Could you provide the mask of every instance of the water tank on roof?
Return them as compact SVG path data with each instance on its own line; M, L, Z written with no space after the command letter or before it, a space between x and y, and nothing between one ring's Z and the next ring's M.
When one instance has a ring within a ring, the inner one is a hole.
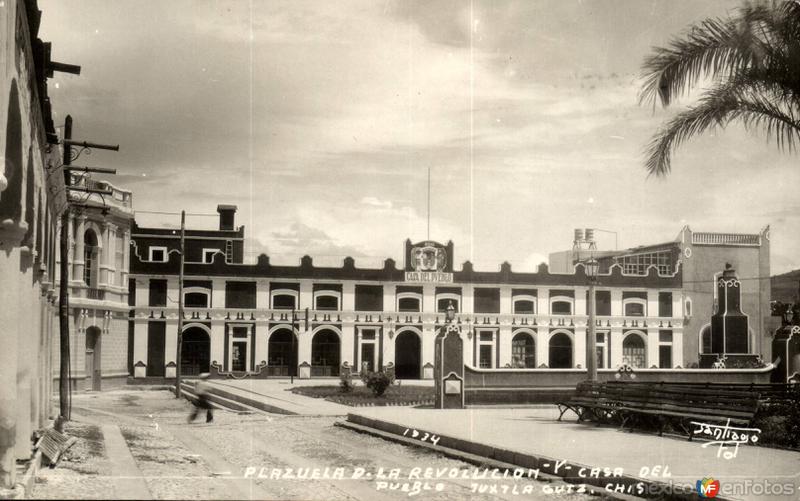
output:
M574 241L577 242L583 241L584 238L583 229L577 227L574 231Z

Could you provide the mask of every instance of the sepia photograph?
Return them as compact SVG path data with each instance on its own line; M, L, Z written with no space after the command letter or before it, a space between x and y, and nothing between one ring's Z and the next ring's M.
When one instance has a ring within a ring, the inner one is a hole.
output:
M0 486L0 499L422 501L757 500L800 500L800 0L0 0Z

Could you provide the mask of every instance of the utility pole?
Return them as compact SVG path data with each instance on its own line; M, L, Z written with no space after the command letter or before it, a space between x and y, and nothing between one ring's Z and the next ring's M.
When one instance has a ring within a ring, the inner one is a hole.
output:
M175 392L176 398L181 398L181 363L182 341L183 319L184 314L183 309L183 289L184 273L185 251L185 210L181 210L181 217L180 242L180 264L178 286L178 330L177 334L176 369L176 388Z
M73 141L72 136L72 116L66 115L62 143L63 147L62 168L64 177L66 206L61 216L61 232L59 242L60 251L59 318L60 364L59 389L60 415L67 420L71 419L70 364L69 311L69 244L71 236L69 232L69 223L72 206L90 208L85 205L73 204L71 200L71 191L77 191L89 194L112 195L111 190L98 190L91 187L72 186L72 171L80 171L85 173L94 172L116 174L116 169L83 167L71 168L72 156L72 146L77 146L85 149L92 148L119 151L119 145L109 145L79 141ZM80 155L80 149L75 158ZM83 234L76 237L83 238ZM76 258L82 259L83 255Z
M295 345L296 347L295 336L296 312L294 306L291 315L292 315L291 340L291 347L289 365L290 381L293 385L294 373L296 369L297 362L295 359Z
M69 389L70 382L69 377L70 350L69 329L69 244L69 221L70 217L69 194L69 187L71 183L71 172L65 168L71 164L71 148L65 145L63 149L64 182L66 187L65 194L68 203L61 216L60 251L60 280L59 303L59 324L60 358L59 395L60 405L60 414L64 419L70 420ZM72 116L66 115L63 135L65 140L71 139L72 131Z

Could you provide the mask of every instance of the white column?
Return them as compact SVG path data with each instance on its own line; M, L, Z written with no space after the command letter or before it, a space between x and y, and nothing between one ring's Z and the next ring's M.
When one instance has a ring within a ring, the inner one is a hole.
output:
M500 314L510 314L513 312L512 301L512 291L510 286L501 286L500 291Z
M586 369L586 341L587 330L585 326L576 326L573 347L574 351L573 356L573 367L581 366L581 368Z
M301 322L299 333L300 332L298 340L298 365L304 362L311 364L312 332L311 330L307 331L303 331Z
M574 316L586 316L588 313L586 301L587 292L587 288L580 287L576 287L574 291L575 297L575 302L574 300L575 307Z
M474 287L471 285L465 285L462 289L462 300L461 311L466 314L474 314Z
M683 297L683 293L679 291L672 291L672 309L673 317L677 317L679 318L684 316Z
M683 336L684 334L683 329L673 329L672 337L673 341L672 348L672 367L680 366L685 367L684 363L683 344Z
M268 323L257 322L254 327L254 333L251 342L254 340L255 344L255 366L253 370L263 361L266 362L268 355L268 331L269 327ZM259 292L261 289L259 285Z
M659 290L647 290L647 309L645 313L645 317L655 317L659 316Z
M610 348L609 346L611 361L611 368L616 368L622 364L622 331L620 327L612 327L610 335Z
M137 308L149 306L149 279L138 278L136 279L135 296L135 304Z
M395 288L395 284L383 284L383 310L386 312L396 312Z
M435 293L435 284L423 284L423 300L422 311L426 313L435 313L437 309Z
M433 374L426 374L424 367L427 363L434 364L435 340L435 332L433 326L424 326L423 335L421 341L421 355L422 357L421 364L423 368L422 378L429 379L427 376L433 377Z
M101 255L97 256L99 273L98 280L98 285L106 285L110 283L109 278L108 256L110 247L110 223L104 223L102 231L102 244Z
M145 318L136 318L134 321L134 351L133 362L135 366L140 361L145 364L147 363L148 341L148 320ZM134 377L144 377L146 374L142 370L134 367Z
M70 254L70 258L72 265L73 273L71 279L82 282L84 274L84 240L86 216L82 215L77 217L77 231L73 233L73 222L76 216L72 215L70 218L70 224L69 233L71 237L71 242L70 249L74 249L74 252Z
M315 305L313 303L313 286L311 280L300 280L300 289L298 309L302 309L307 307L311 309L315 309ZM303 361L302 357L299 363Z
M540 288L537 292L537 315L550 315L549 298L549 289Z
M535 340L536 360L537 367L538 367L545 363L549 368L549 333L547 329L543 327L538 328Z
M122 285L120 284L115 284L116 268L116 244L117 240L116 236L117 232L117 227L112 224L108 225L108 244L105 250L105 259L108 268L107 277L107 283L110 285Z
M177 365L179 361L177 355L177 342L178 326L177 319L173 320L167 320L165 327L165 337L164 360L165 367L169 362L173 362Z
M178 277L167 277L167 308L178 308L178 303L180 294L179 287L179 281Z
M618 289L611 289L611 316L623 316L622 295L622 291Z
M256 303L256 308L260 310L265 310L270 309L270 303L269 290L270 286L269 281L265 280L257 280ZM257 355L256 363L261 362ZM260 332L258 337L261 337ZM258 354L258 347L257 352Z
M653 366L659 367L659 329L656 327L648 327L647 332L647 343L646 350L647 356L646 367L649 368Z
M130 267L130 230L126 229L123 236L123 269L121 273L121 283L119 284L121 288L127 289L128 285L128 278Z
M359 369L356 366L357 361L353 359L354 343L355 328L352 323L347 323L342 326L341 353L341 361L342 365L346 361L355 372Z
M212 279L212 291L211 306L216 309L225 309L225 279ZM221 357L218 362L222 363ZM213 341L212 343L212 350L213 348ZM213 362L213 356L212 359Z
M216 361L220 367L224 367L225 363L224 357L225 327L225 320L212 320L211 324L210 347L210 354L211 362Z
M342 283L342 311L346 311L350 312L355 311L355 282L347 281ZM386 305L384 301L384 309L386 309Z
M501 325L498 331L499 341L497 348L499 351L499 368L502 368L511 363L512 355L512 339L513 337L511 325ZM509 295L509 305L510 303L510 293ZM501 312L502 310L502 303L501 301Z

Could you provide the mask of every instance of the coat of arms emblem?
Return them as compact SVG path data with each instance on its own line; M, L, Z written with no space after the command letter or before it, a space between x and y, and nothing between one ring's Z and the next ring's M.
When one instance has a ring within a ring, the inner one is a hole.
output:
M424 245L411 248L411 254L414 270L420 272L442 272L445 268L447 264L446 252L443 248L437 247L426 242Z

